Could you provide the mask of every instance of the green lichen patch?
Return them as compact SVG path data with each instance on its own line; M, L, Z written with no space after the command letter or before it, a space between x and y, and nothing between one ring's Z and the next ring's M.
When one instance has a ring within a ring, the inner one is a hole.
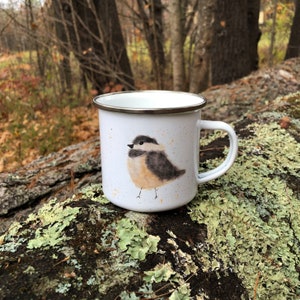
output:
M76 217L80 210L80 207L70 207L68 204L74 200L69 199L63 203L57 203L56 199L52 199L42 207L40 209L36 214L32 214L28 216L27 220L22 223L17 222L13 223L5 234L1 238L2 242L0 246L0 252L16 252L19 246L26 244L27 249L31 249L56 246L69 239L64 232L66 229Z
M91 263L87 261L91 255L95 256L95 262L87 277L83 280L92 290L96 290L98 295L106 295L110 293L114 293L114 289L119 290L123 290L123 285L129 285L131 280L135 281L135 277L138 273L140 261L146 259L147 255L156 251L159 240L159 238L149 234L144 230L138 226L136 222L127 218L120 218L113 214L103 216L98 222L92 221L93 225L89 229L86 227L80 227L77 233L77 240L72 240L71 245L81 243L85 254L77 252L76 257L81 257L81 263L83 266L87 265L91 268ZM94 248L89 249L90 245L88 245L83 241L86 239L93 243ZM94 232L94 236L89 233L90 231ZM94 215L94 210L90 210ZM84 234L86 237L84 240Z
M97 202L101 204L108 204L109 202L109 200L103 195L102 186L101 184L92 184L86 187L81 190L81 198L84 199L88 199Z
M13 222L9 228L7 232L0 237L0 252L9 252L13 253L17 251L18 247L24 243L27 240L23 237L18 236L18 233L22 226L19 222Z
M113 287L129 282L131 276L135 274L139 262L118 247L117 243L119 239L116 235L116 227L119 219L118 210L104 202L101 187L94 185L81 190L76 196L61 202L53 199L43 205L37 212L32 214L23 223L15 222L1 238L0 253L0 295L9 296L15 299L34 298L41 298L45 296L54 299L80 293L83 298L95 298L100 297ZM22 290L14 286L16 285L23 286Z
M40 226L36 229L34 237L28 241L27 248L32 249L44 247L52 247L60 244L70 238L65 235L64 231L76 217L80 210L80 207L75 207L65 206L60 203L56 203L56 199L52 199L46 204L38 211L37 215L30 215L27 222L33 222L31 226Z
M134 222L129 219L125 218L118 222L117 226L117 230L116 234L119 239L118 246L122 252L124 251L134 259L143 260L145 259L147 254L156 252L158 243L160 239L158 236L154 236L147 233L142 229L137 226L135 222Z
M235 275L229 272L225 273L221 271L216 272L209 270L206 274L201 270L201 264L197 255L198 249L203 247L205 228L191 221L184 208L171 212L166 212L156 215L149 224L149 228L151 233L159 236L161 239L157 246L157 252L148 254L145 260L141 262L139 268L142 272L142 280L137 281L134 276L125 290L119 294L120 299L220 299L229 297L233 300L241 299L241 295L245 292ZM230 287L227 291L226 287Z
M117 218L115 221L108 223L102 231L101 237L96 245L96 251L99 255L95 262L94 271L90 275L87 281L87 284L92 287L96 287L99 294L103 295L107 294L110 289L121 285L128 284L132 276L137 273L138 265L138 260L132 259L132 257L119 248L118 244L119 240L118 233L118 225L123 219L119 222Z
M82 189L77 196L74 196L62 202L58 202L55 198L46 203L35 213L30 214L26 220L22 223L16 222L12 223L10 227L0 238L0 252L2 251L16 252L19 246L25 244L28 249L33 249L53 247L61 244L71 238L66 235L66 230L77 217L80 211L80 204L74 205L77 202L86 200L95 202L104 205L108 203L108 201L103 195L102 189L100 184L93 184ZM110 213L111 211L108 207L102 206L101 213ZM100 209L94 211L100 213ZM95 206L90 205L92 210Z
M189 206L191 218L199 223L207 225L207 241L204 247L199 250L197 255L202 262L204 271L229 269L234 271L242 281L248 292L251 299L293 299L300 298L299 279L300 257L300 202L296 192L291 189L286 179L289 175L299 179L300 161L300 146L292 136L276 122L267 124L250 124L247 129L253 134L239 141L239 156L231 169L226 174L215 181L200 187L198 196ZM205 162L210 169L218 164L219 160L215 159Z
M119 296L121 300L132 299L174 299L172 300L178 299L187 300L191 299L191 292L190 283L185 281L173 268L171 262L157 264L152 270L144 271L143 285L135 292L127 292L123 291Z
M190 284L183 279L177 272L173 270L171 263L167 263L161 264L156 265L152 270L143 272L145 273L144 281L147 283L158 283L165 282L164 288L166 291L159 296L159 290L155 290L155 297L151 296L154 298L159 298L163 299L164 297L168 295L168 299L174 299L172 300L178 299L187 300L191 298L191 293Z
M159 264L155 266L152 270L146 271L144 272L145 276L144 277L144 281L148 283L159 283L165 281L165 282L170 281L170 282L174 281L178 282L178 277L177 279L176 273L173 269L171 264L170 263L166 263L164 264Z

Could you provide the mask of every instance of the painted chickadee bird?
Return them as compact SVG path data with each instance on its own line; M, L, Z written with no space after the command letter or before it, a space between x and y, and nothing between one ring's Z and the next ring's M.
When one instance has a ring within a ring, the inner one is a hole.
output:
M155 189L155 198L157 198L157 188L181 176L185 173L185 170L181 170L172 164L164 151L164 149L155 139L148 136L139 135L133 140L132 144L128 144L129 149L128 158L128 169L132 180L136 186L140 188L140 194L136 197L140 198L142 189Z

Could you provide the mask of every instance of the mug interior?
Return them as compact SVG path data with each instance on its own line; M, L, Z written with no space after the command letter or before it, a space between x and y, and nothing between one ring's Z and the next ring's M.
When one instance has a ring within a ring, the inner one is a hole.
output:
M190 93L170 91L148 90L150 91L133 91L103 94L93 99L94 104L100 109L112 111L131 113L175 113L199 110L206 104L206 100L199 95Z

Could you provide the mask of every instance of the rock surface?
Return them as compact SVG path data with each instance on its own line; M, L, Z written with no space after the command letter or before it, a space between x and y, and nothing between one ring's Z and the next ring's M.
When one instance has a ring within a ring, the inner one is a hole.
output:
M216 103L225 119L233 120L232 109L239 112L239 118L233 124L239 136L239 155L233 167L223 176L200 187L198 194L190 204L177 210L154 214L144 214L127 211L108 203L102 193L98 138L65 148L58 152L42 158L11 174L4 173L0 175L0 212L1 216L0 255L0 294L3 299L262 299L300 299L300 172L300 93L292 93L300 78L290 71L297 83L283 82L289 94L276 98L276 93L266 97L259 109L248 105L243 111L241 101L223 100ZM226 152L227 137L218 132L201 139L201 169L209 169L218 164ZM246 89L243 80L222 87L226 91L234 91L230 87ZM214 93L221 93L221 87L203 93L212 99ZM218 110L209 106L205 117L214 116ZM291 63L299 66L299 61L291 60L278 70L291 67ZM247 88L244 97L253 95Z

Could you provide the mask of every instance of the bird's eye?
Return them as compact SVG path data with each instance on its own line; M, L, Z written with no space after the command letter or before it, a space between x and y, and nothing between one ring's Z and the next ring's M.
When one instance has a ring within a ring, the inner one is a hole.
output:
M138 145L143 145L145 143L142 141L138 143L140 144Z

